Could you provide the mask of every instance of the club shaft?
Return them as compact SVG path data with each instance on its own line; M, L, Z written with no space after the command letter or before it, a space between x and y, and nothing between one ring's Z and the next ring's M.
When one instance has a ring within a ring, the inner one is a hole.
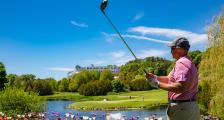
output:
M112 22L108 16L104 13L104 15L109 22L112 26L121 39L131 53L135 59L136 61L137 59L137 57L136 56L127 43L120 33L116 27Z
M136 56L127 43L120 33L116 27L112 22L109 17L108 17L104 11L102 11L104 15L111 25L116 32L119 36L128 49L131 53L135 59L136 61L137 59L137 57ZM143 70L145 73L146 75L147 73L147 72L144 68Z

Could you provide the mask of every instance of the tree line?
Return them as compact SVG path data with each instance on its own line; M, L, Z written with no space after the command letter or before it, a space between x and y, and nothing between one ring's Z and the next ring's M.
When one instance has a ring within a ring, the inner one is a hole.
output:
M63 78L58 81L53 78L49 78L41 79L32 74L25 74L21 75L11 74L6 75L6 70L3 63L0 63L0 89L9 86L13 86L22 89L26 92L35 92L42 96L45 95L50 95L56 92L78 92L82 95L105 95L109 92L115 92L134 91L149 90L153 89L145 79L144 69L149 72L153 72L157 75L167 75L170 71L173 66L174 61L164 59L166 58L155 57L145 57L147 58L127 62L126 64L120 67L120 73L117 75L113 74L110 70L104 70L103 72L95 71L82 70L77 74L75 74L68 78ZM202 53L198 50L189 53L195 63L198 64L201 59ZM116 78L115 80L115 76L117 76Z
M104 70L103 72L95 71L90 71L84 70L68 78L64 78L58 81L53 78L48 78L42 79L36 78L36 76L32 74L22 74L24 75L8 74L7 76L6 70L3 63L0 62L0 110L9 113L14 113L19 114L25 112L35 111L39 111L43 110L43 104L38 96L49 95L54 94L54 92L77 92L81 95L90 96L106 95L110 92L117 92L138 91L156 89L151 87L149 83L145 80L144 69L149 72L153 72L157 75L167 75L170 71L173 66L175 61L167 60L165 58L155 57L148 57L146 58L128 62L120 67L120 73L117 75L113 74L110 70ZM197 50L189 53L195 63L195 64L199 65L200 62L204 53ZM203 100L208 98L203 96L205 92L204 90L207 90L207 85L206 87L202 85L200 89L202 94L203 99L202 103L206 101ZM22 109L16 109L17 107ZM7 100L10 99L10 102Z

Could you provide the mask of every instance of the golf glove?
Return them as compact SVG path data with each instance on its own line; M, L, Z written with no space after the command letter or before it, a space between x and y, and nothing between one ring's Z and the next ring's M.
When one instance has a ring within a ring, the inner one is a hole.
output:
M148 77L147 80L149 82L152 87L159 88L159 86L160 82L157 80L157 76L155 74L154 77Z

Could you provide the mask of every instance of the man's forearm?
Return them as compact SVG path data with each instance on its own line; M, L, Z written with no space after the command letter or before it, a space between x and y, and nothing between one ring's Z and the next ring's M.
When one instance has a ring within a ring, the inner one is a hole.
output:
M160 82L159 84L159 88L163 89L164 90L173 92L178 93L183 93L185 89L184 88L180 83L168 84L169 83Z
M158 75L157 80L164 83L168 83L169 80L167 76L159 76Z

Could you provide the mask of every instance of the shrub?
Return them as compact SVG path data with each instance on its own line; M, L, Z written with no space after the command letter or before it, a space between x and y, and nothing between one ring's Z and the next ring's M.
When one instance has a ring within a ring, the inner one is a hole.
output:
M97 95L97 85L95 83L91 82L90 83L84 84L80 86L79 90L79 94L82 95L89 96L93 96Z
M113 73L109 70L105 70L101 72L100 76L100 80L113 80L114 78L114 77Z
M69 84L69 80L66 78L64 78L58 82L58 90L61 92L67 92L68 90Z
M8 87L1 91L0 94L0 111L5 112L3 113L8 113L9 115L14 114L22 114L28 112L38 112L43 110L43 105L44 105L40 100L37 93L32 92L28 93L29 92L24 92L24 90L19 88L13 87Z
M70 88L70 91L77 91L81 85L82 85L94 80L99 80L100 74L100 72L94 71L90 71L84 70L79 73L73 76L71 80L71 82L73 83L69 84Z
M125 87L122 81L120 80L113 80L112 82L113 92L117 92L115 93L121 92L125 90Z
M130 88L131 90L135 91L139 91L148 90L152 89L150 85L145 79L144 77L138 77L140 78L135 78L135 79L131 81Z
M69 91L72 92L77 92L78 88L78 85L76 81L72 79L71 81L70 79L69 86Z
M102 95L106 95L107 93L112 91L112 86L110 81L108 80L99 80L97 81L93 81L86 84L83 84L79 89L79 94L87 96L93 96Z
M35 80L34 85L34 89L33 87L34 91L40 93L38 94L42 96L45 95L49 95L53 94L53 90L48 81L44 80Z

